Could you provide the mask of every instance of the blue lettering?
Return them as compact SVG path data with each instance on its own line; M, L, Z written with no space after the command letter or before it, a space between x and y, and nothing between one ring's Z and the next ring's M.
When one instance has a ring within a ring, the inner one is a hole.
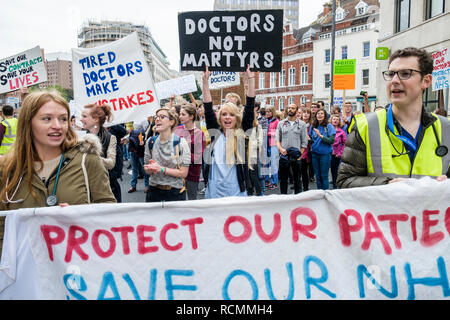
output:
M98 77L96 72L94 71L93 70L90 74L90 77L93 82L97 82L98 81Z
M320 283L325 283L328 279L328 272L326 267L323 261L318 258L314 256L305 257L303 268L304 268L304 275L305 287L307 299L311 299L311 285L313 285L326 294L332 298L336 298L336 294L333 293L319 284ZM310 270L309 266L312 261L320 268L322 275L320 278L314 278L310 277Z
M97 66L97 64L95 60L95 56L91 56L89 57L90 59L90 66L88 67L93 67Z
M100 288L97 300L121 300L113 274L111 272L107 272L103 275L103 279ZM113 296L109 298L106 298L105 295L108 289L109 288L110 288L113 294Z
M443 291L443 296L446 297L450 296L450 291L448 279L444 260L441 256L437 260L438 271L440 276L436 278L431 277L419 278L412 278L411 267L409 263L405 263L405 270L406 278L409 289L408 296L408 300L415 300L415 292L414 285L421 284L427 286L441 286Z
M116 57L114 52L108 52L109 63L113 63L115 61Z
M104 76L100 75L106 71L104 69L100 69L98 72L98 78L103 81L106 79L106 76Z
M95 84L96 95L101 94L102 94L102 86L99 84Z
M294 287L293 270L292 263L287 263L286 266L287 271L289 280L289 292L287 298L284 300L292 300L294 296ZM268 295L271 300L277 300L274 295L273 293L270 274L270 270L269 269L265 269L264 271L265 279L266 286Z
M118 91L119 89L118 85L118 81L119 80L115 79L111 81L111 84L113 92Z
M118 75L122 77L126 74L126 71L124 66L122 65L118 65L117 70Z
M86 57L84 58L79 60L79 62L82 66L83 70L85 70L85 62L87 65L87 67L89 67L88 64L88 58Z
M365 298L365 293L363 277L365 275L383 295L387 297L392 299L398 297L398 290L395 271L395 267L393 265L390 270L391 276L391 280L392 292L388 291L379 284L372 276L364 265L359 265L357 269L358 285L360 294L360 298Z
M234 270L226 279L223 286L222 291L222 295L224 300L231 300L228 291L229 285L232 279L237 276L242 276L246 278L249 282L251 286L252 292L252 300L257 300L258 298L258 288L256 282L252 276L247 272L242 270Z
M102 85L103 90L102 92L103 94L110 93L111 93L111 90L108 88L109 82L103 82Z
M111 78L114 78L112 72L115 68L113 67L109 67L105 69L109 74L110 79Z
M135 62L136 72L137 72L139 73L143 71L141 70L143 70L141 61L137 61Z
M106 62L103 62L103 58L105 55L105 53L102 53L98 55L98 58L100 66L103 66L109 63Z
M174 296L173 291L178 290L192 291L196 291L197 290L197 286L191 285L174 285L172 281L172 277L175 276L193 276L194 272L193 270L168 270L165 272L166 288L168 299L169 300L174 300Z
M133 69L133 64L131 63L127 63L126 65L127 73L128 78L130 75L134 75L134 73L132 69Z
M91 81L91 80L88 74L87 73L83 73L83 77L84 79L85 85L89 85Z
M148 300L155 300L156 287L157 281L157 269L152 269L150 272L150 280L148 296Z
M96 95L95 88L93 84L91 87L86 87L86 92L88 97L92 96L91 95L92 93L95 97Z

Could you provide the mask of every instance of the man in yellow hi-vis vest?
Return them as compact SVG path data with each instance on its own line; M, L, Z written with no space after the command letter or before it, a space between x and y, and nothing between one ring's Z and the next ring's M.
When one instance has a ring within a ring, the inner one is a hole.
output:
M446 118L427 112L422 104L422 92L432 83L433 60L430 54L424 50L415 48L406 48L394 52L390 58L388 70L382 73L386 83L387 96L391 102L385 109L356 116L353 122L342 157L342 161L339 170L337 184L339 188L346 188L379 185L401 181L407 178L419 178L425 176L433 177L440 181L445 180L450 176L450 121Z
M2 109L3 114L4 118L0 125L0 155L6 154L11 148L16 138L17 122L19 121L13 117L14 112L14 108L8 105L4 105Z

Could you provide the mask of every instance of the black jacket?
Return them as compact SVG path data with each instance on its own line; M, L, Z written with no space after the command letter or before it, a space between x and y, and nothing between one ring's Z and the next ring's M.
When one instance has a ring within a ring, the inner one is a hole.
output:
M245 133L248 130L253 127L254 115L254 111L255 97L246 97L246 105L244 108L244 112L242 122L242 128ZM246 163L242 164L236 164L237 176L240 189L240 192L244 192L246 190L250 187L249 183L250 183L247 160L246 158ZM208 130L215 129L220 130L220 126L213 108L212 102L208 103L204 103L205 114L205 118L206 126ZM210 163L205 164L205 175L209 178L210 167ZM210 147L213 148L214 144L215 136L210 133L211 141Z

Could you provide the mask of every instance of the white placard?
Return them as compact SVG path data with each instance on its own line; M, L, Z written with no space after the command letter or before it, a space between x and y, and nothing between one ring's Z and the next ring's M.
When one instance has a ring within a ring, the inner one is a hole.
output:
M172 94L176 95L180 95L188 93L197 92L197 87L196 80L194 75L185 76L165 81L159 82L155 84L157 94L160 99L165 99L170 98Z
M216 71L212 71L210 76L209 87L212 90L221 89L240 85L240 74L237 72L228 72Z
M128 36L106 45L92 48L84 48L72 49L74 86L74 98L76 106L82 106L93 103L110 105L113 113L113 120L105 125L123 123L133 121L140 121L155 113L159 106L152 78L136 32Z

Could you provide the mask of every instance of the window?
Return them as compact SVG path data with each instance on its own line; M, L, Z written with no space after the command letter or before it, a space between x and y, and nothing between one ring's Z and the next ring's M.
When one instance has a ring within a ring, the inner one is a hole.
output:
M348 47L346 46L342 46L341 49L342 55L342 59L347 59L348 53Z
M325 63L330 63L331 59L331 51L330 49L326 49L325 52Z
M285 98L281 97L279 99L279 110L282 110L280 111L284 110L284 99Z
M302 85L306 85L308 82L308 67L307 65L303 65L301 68L301 77L300 84Z
M275 72L271 72L270 75L270 88L275 88L276 86L276 74Z
M275 98L271 98L270 100L270 104L271 106L275 106Z
M355 8L356 10L356 15L362 15L366 13L368 6L367 4L362 1L361 0Z
M295 68L290 68L289 71L289 73L288 86L292 86L295 85Z
M262 71L259 75L259 89L264 89L265 75L264 71L263 73Z
M363 57L369 57L370 55L370 42L364 42L363 45Z
M325 89L327 89L331 87L331 83L330 74L325 74L324 77L324 81Z
M410 0L397 0L396 5L396 32L400 32L408 28L409 28L410 18Z
M343 8L342 7L338 7L336 10L335 16L335 20L338 21L339 21L343 20L345 16L345 12Z
M285 85L285 69L282 69L279 76L279 87L284 87Z
M362 72L362 85L365 86L369 85L369 69L363 69Z
M444 12L445 6L445 0L427 0L426 7L427 5L426 12L426 19L429 19Z

